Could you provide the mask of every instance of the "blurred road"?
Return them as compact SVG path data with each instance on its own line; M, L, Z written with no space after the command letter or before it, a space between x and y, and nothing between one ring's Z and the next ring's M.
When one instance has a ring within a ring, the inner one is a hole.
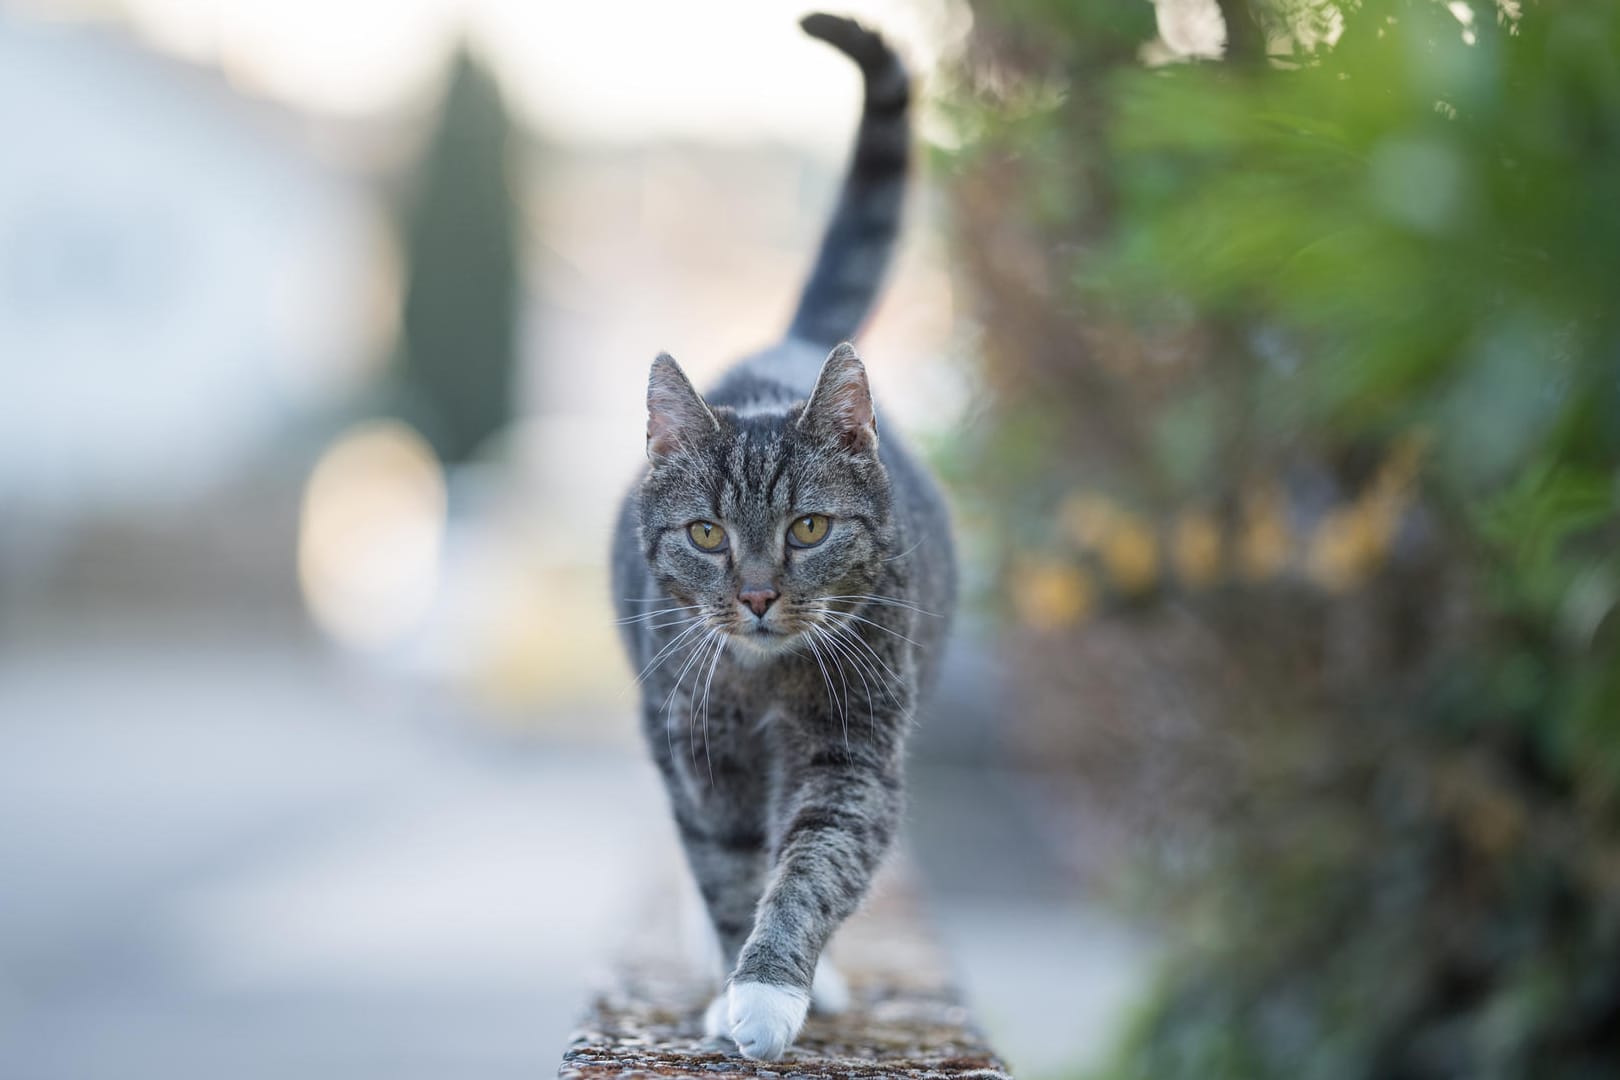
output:
M322 1078L546 1075L581 1005L648 901L647 882L677 880L673 841L655 779L623 729L595 745L564 745L479 733L391 679L367 679L313 643L283 633L245 634L238 619L227 634L140 628L13 635L0 654L0 1074L9 1080ZM1142 950L1114 924L1073 907L1022 822L1016 779L919 769L914 785L913 842L930 881L939 922L991 1032L1027 1076L1097 1053L1140 974Z
M244 642L239 631L223 646L205 638L6 648L0 681L0 1075L16 1080L126 1076L203 1077L538 1075L560 1047L592 975L647 874L645 852L665 850L662 800L640 759L620 751L482 741L373 685L358 684L316 649L278 641Z

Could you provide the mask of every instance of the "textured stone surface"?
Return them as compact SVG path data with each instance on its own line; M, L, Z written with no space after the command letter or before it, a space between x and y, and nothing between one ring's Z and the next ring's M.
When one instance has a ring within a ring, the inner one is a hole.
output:
M839 933L831 952L850 985L854 1004L838 1018L812 1015L795 1044L779 1062L753 1062L741 1056L729 1040L704 1041L701 1013L718 987L649 947L622 971L617 987L598 996L558 1069L561 1080L606 1080L610 1078L754 1076L785 1080L817 1078L1006 1078L1006 1069L977 1030L946 974L945 966L906 887L893 874L882 881L872 902Z

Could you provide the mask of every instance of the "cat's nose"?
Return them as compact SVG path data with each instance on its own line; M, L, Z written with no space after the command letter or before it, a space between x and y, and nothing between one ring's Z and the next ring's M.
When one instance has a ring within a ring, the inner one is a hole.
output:
M764 616L769 607L778 597L778 592L767 586L745 586L738 594L739 601L745 605L757 616Z

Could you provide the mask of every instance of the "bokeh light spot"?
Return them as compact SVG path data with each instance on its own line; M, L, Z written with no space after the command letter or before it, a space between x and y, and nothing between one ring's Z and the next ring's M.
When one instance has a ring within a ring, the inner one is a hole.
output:
M357 648L378 649L392 645L421 624L436 595L446 516L446 491L443 471L426 441L410 426L391 420L363 424L342 435L317 462L304 493L298 551L298 572L305 603L316 624L337 640Z

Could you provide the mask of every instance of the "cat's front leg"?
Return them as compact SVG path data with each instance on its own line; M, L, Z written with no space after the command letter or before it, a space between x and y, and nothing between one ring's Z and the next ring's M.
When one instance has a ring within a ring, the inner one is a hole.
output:
M699 822L679 813L676 819L687 861L713 926L720 950L723 971L729 971L735 966L742 947L753 925L755 909L763 889L767 861L762 837L757 833L712 821Z
M749 760L753 753L730 738L700 765L668 752L667 745L650 736L655 761L665 782L683 851L714 929L720 952L721 970L727 974L735 968L742 946L753 927L755 910L764 889L768 867L764 781Z
M728 993L731 1034L746 1056L767 1060L779 1058L796 1036L807 1014L818 959L830 936L864 897L873 874L890 845L900 818L902 799L898 748L870 742L850 748L826 749L813 754L793 780L770 881L731 980Z

